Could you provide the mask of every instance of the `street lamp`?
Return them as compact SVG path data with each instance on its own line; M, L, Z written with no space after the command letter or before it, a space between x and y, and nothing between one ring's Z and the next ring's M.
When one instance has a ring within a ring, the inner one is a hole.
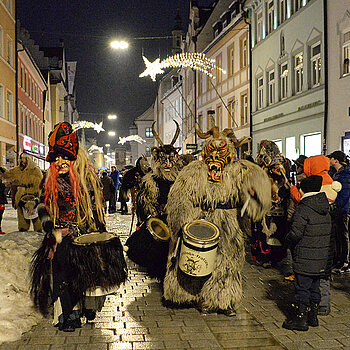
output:
M117 115L114 115L110 114L106 117L110 120L116 120L117 119Z
M116 132L114 131L108 131L108 135L111 136L116 136Z
M113 40L115 41L110 42L110 47L114 49L119 49L124 50L128 48L129 46L129 45L126 41L122 40L121 41L117 40Z

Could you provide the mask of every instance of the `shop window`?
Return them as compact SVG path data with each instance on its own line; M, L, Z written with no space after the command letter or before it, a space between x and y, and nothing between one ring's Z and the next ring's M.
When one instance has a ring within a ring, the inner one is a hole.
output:
M280 139L276 139L278 140L273 140L274 143L278 146L280 153L283 153L283 141Z
M322 142L321 133L319 132L320 133L315 133L311 134L301 135L300 140L300 144L301 154L303 154L308 157L321 154L322 152Z
M294 137L287 137L286 140L286 146L285 155L287 159L293 160L297 159L296 146L296 138Z

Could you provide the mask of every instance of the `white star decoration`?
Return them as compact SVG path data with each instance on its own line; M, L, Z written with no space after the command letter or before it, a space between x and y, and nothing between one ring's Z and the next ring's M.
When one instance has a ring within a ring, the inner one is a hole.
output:
M98 133L102 132L100 131L105 131L102 126L103 122L98 123L100 124L95 124L94 130Z
M157 74L163 74L164 72L165 71L161 68L160 59L161 58L157 58L154 62L151 63L145 56L143 56L143 60L144 60L146 66L146 70L138 76L140 77L144 77L149 75L153 81L157 80L155 79Z
M87 121L76 121L72 126L74 131L76 131L82 128L91 128L93 129L98 133L102 132L100 131L105 131L102 126L103 122L100 122L99 124Z

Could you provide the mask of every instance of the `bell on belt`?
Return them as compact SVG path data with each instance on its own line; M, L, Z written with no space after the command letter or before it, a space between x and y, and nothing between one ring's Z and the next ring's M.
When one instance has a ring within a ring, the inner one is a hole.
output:
M219 238L219 230L217 226L212 223L205 220L196 220L185 225L183 231L184 231L181 246L179 262L179 267L181 271L190 276L197 277L203 277L210 276L213 272L216 259L216 255Z

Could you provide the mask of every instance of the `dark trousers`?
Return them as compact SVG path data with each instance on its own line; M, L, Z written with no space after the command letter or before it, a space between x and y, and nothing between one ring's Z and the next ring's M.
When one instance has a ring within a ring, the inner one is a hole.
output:
M311 302L319 304L321 299L320 286L320 276L308 276L295 273L295 278L294 284L295 288L295 301L298 305L302 304L308 306L309 306Z
M338 213L336 220L336 264L340 267L347 263L349 265L349 224L350 214Z

